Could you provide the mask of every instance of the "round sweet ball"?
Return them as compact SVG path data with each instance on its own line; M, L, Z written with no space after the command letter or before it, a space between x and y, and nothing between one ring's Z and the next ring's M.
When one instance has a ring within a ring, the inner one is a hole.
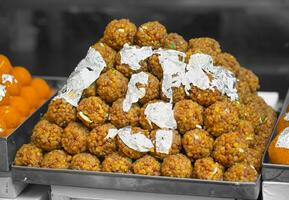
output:
M148 59L148 68L149 72L153 74L155 76L160 80L163 78L163 70L161 65L159 61L159 55L155 54L151 55Z
M35 126L32 132L31 141L34 144L38 147L44 150L49 151L62 148L61 147L61 140L63 133L63 129L57 125L49 122L50 121L44 120L40 120Z
M260 126L257 127L256 131L256 135L261 136L267 141L269 140L273 130L275 123L277 119L277 117L276 113L272 107L267 105L266 106L263 111L263 113L260 120L261 122Z
M237 76L238 80L242 82L247 82L249 85L251 92L255 93L260 87L259 80L257 76L253 73L254 72L250 70L243 67L240 67L239 72Z
M224 167L218 163L213 160L213 158L209 157L205 157L207 158L203 158L196 160L196 162L194 164L194 176L199 179L212 180L223 180Z
M44 155L44 157L41 163L41 167L46 168L51 168L64 169L68 169L70 165L71 157L71 156L66 153L62 150L54 150Z
M164 48L175 50L179 51L186 52L186 51L188 47L188 42L180 35L176 33L169 33L165 39L164 44Z
M82 93L82 97L80 98L84 99L82 98L87 98L92 96L96 96L97 95L96 92L96 85L94 81L88 88L84 89Z
M257 180L258 176L258 174L254 167L245 163L236 163L236 164L229 168L224 174L224 180L227 181L246 182L254 182Z
M100 125L104 124L107 119L108 119L109 113L109 106L102 100L98 97L90 97L82 99L79 104L77 108L77 115L78 119L82 121L82 123L88 127L93 128Z
M250 103L246 105L241 103L239 104L235 104L236 109L237 109L239 114L239 118L242 120L244 120L248 121L253 125L254 129L258 127L261 123L262 120L259 119L262 119L263 113L262 109L255 103Z
M130 159L126 157L120 156L120 155L116 153L112 153L112 154L106 156L102 164L102 171L107 172L124 173L131 173L132 167L132 163Z
M152 100L157 99L159 97L159 93L160 83L158 79L156 77L149 73L147 73L148 75L148 84L144 85L140 84L137 86L140 88L145 88L145 96L144 96L138 101L143 105L147 103Z
M218 90L213 90L209 89L203 90L195 86L192 86L190 91L189 92L189 96L192 100L205 107L207 107L213 104L218 101L222 100L224 98Z
M91 47L98 51L104 60L106 64L106 68L105 66L104 71L107 71L108 69L112 69L114 66L116 54L116 51L110 47L106 44L102 42L98 42L96 43Z
M214 59L215 66L216 65L221 66L228 70L232 72L236 75L238 74L240 69L240 65L236 58L232 55L228 53L219 53Z
M182 154L177 154L175 155L170 155L165 158L164 158L161 169L161 174L164 176L174 177L185 178L189 178L192 176L193 168L193 167L189 158Z
M263 150L259 148L249 148L248 152L248 156L246 157L245 162L249 164L250 165L251 165L258 171L260 171L262 164L262 162Z
M50 102L46 115L47 120L54 123L58 125L58 126L65 127L67 126L69 122L77 120L76 119L76 109L70 104L63 99L55 99Z
M248 94L251 94L252 93L250 87L248 83L243 81L237 81L236 83L236 87L239 98L239 102L242 103L244 103L246 100L248 96Z
M212 155L215 160L221 164L226 167L229 167L235 164L235 163L242 162L244 161L248 154L248 145L245 139L237 132L233 132L231 133L227 133L222 135L216 139L214 145L214 149Z
M115 128L112 124L108 123L97 127L93 129L92 130L87 138L87 144L89 152L99 157L103 157L112 153L113 151L114 153L117 149L116 141L115 138L106 138L110 129L114 129Z
M117 138L117 143L119 150L120 154L132 159L137 159L145 155L147 153L143 152L140 152L133 149L132 149L126 145L118 135ZM131 130L132 133L130 134L135 134L139 133L145 135L148 139L149 137L149 131L147 130L142 129L138 127L132 127Z
M210 156L211 153L213 149L214 140L212 136L206 131L202 129L197 128L197 129L192 130L185 133L182 139L182 144L188 157L189 157L196 160L197 159L198 159Z
M96 89L97 93L101 99L108 103L111 103L115 101L120 98L124 97L127 91L128 85L128 79L118 71L114 69L111 69L104 73L100 75L100 76L96 81Z
M15 164L19 166L20 166L39 167L41 162L43 158L43 154L41 149L36 146L32 144L24 144L17 152L15 158Z
M200 53L207 54L213 56L213 57L219 55L217 54L221 53L221 49L220 45L215 39L206 37L202 37L200 38L193 38L189 40L189 50L192 54L196 53Z
M203 123L203 107L196 103L191 100L181 100L176 103L174 107L174 113L175 119L177 123L178 129L181 134L183 134L187 131L195 129L197 125L202 125Z
M239 123L238 127L238 131L244 138L248 143L249 145L253 145L255 142L255 135L254 128L251 122L246 120L240 120Z
M160 174L161 165L159 161L153 157L148 155L145 156L137 160L133 163L133 172L136 174L146 175L153 176L159 176Z
M231 132L237 130L239 121L239 115L238 111L235 106L231 102L227 101L218 101L207 108L205 109L204 114L204 121L205 129L211 134L216 137L217 137L225 133Z
M89 135L89 130L84 126L80 123L76 122L70 122L66 128L64 129L61 141L63 149L70 154L77 154L86 151L87 145L86 146L87 139L88 133Z
M122 48L124 44L133 44L134 42L134 37L137 31L137 27L131 22L127 19L120 19L118 20L114 20L112 21L106 26L103 37L103 41L111 47L115 49L116 50L118 50Z
M129 111L127 112L126 113L123 109L123 98L120 98L112 104L112 106L110 110L110 119L112 124L118 128L121 128L127 126L138 126L139 124L140 107L136 103L132 105Z
M87 153L81 153L74 155L72 158L70 168L75 170L79 170L96 171L100 171L101 169L101 164L98 158L95 156L91 154Z
M173 134L171 146L168 154L157 152L156 141L156 139L157 131L160 129L151 131L150 136L152 141L155 145L154 151L150 153L152 154L151 155L155 157L160 159L164 159L166 156L171 155L178 154L181 150L182 147L181 142L181 135L177 132L179 131L173 130L172 133Z
M246 105L253 105L257 108L255 109L261 109L259 108L263 109L267 107L268 106L263 98L259 96L255 93L248 93L247 96L242 103Z
M136 43L140 46L151 46L156 48L163 47L165 39L167 35L167 31L165 27L157 21L151 21L153 22L148 22L141 25L138 29L136 35Z
M256 130L255 131L257 134L257 128L261 126L264 122L265 123L267 118L266 110L267 105L261 105L258 103L259 98L252 98L253 102L251 102L247 104L236 104L235 106L237 109L239 113L239 117L241 120L245 120L250 122ZM246 99L249 100L250 97Z

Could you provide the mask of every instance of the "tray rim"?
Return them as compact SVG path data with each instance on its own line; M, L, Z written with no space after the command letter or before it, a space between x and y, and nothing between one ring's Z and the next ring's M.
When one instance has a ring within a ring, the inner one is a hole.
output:
M15 182L19 182L31 184L54 185L73 187L79 187L95 189L120 190L120 191L154 193L173 195L177 195L198 196L220 198L247 199L257 200L260 194L261 188L261 175L259 174L258 179L254 182L242 182L220 181L205 180L189 178L182 178L159 176L151 176L131 174L104 172L94 172L81 170L61 169L38 168L34 167L18 166L12 165L12 177Z
M189 182L211 184L223 185L246 186L256 186L258 185L260 180L261 180L261 176L259 173L257 180L254 182L242 182L224 181L206 180L202 179L188 178L182 178L163 176L157 176L141 175L137 174L115 173L110 172L92 171L81 170L63 169L41 168L34 167L18 166L17 166L13 164L12 167L12 173L16 171L29 171L38 172L36 171L47 173L54 173L59 174L63 173L72 175L76 174L81 175L104 176L117 177L130 178L151 179L156 179L160 180Z

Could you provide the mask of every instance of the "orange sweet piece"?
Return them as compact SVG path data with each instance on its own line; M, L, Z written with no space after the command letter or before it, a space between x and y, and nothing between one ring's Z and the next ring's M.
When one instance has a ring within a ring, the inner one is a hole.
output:
M43 105L46 101L48 99L43 99L39 102L39 106Z
M20 115L16 109L11 106L2 106L0 110L0 116L1 116L3 120L6 125L7 129L11 128L15 128L19 125L21 116Z
M45 80L44 80L40 78L34 78L31 83L31 85L37 92L41 98L46 99L50 96L51 92L50 88Z
M5 88L5 92L6 91L4 95L6 96L1 96L2 95L1 92L3 91L0 91L0 102L0 106L7 105L8 105L9 101L9 95L6 90Z
M25 86L30 85L32 79L31 75L29 71L23 67L19 66L17 66L12 70L12 74L20 83L21 84Z
M20 119L20 123L24 122L27 118L25 117L21 117Z
M3 119L0 119L0 137L2 137L6 136L7 128L5 123Z
M7 93L11 96L15 96L19 95L21 90L21 86L19 82L16 79L16 78L8 74L3 74L1 78L1 82L4 86L5 85Z
M287 113L286 113L283 115L282 116L278 122L277 124L277 128L276 126L277 129L276 132L277 130L277 135L281 133L285 128L289 127L289 112Z
M31 108L33 109L30 109L29 115L33 114L36 110L36 108Z
M12 69L13 69L9 60L5 55L1 54L0 55L0 72L1 76L3 74L7 74L11 73Z
M29 104L31 108L36 108L40 103L41 99L34 88L30 86L26 86L21 89L21 91L20 96L26 100Z
M289 164L289 145L288 148L281 147L277 147L276 144L280 136L281 135L277 135L271 143L268 150L270 161L275 164Z
M30 106L28 102L28 101L23 98L19 96L12 96L11 98L10 96L9 102L10 106L11 106L17 110L22 117L27 117L29 114L30 110ZM22 119L21 121L23 121Z

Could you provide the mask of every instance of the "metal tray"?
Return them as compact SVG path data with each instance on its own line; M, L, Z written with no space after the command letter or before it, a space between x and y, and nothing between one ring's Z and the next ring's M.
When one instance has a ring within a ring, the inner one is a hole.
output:
M79 170L57 169L38 168L17 166L12 165L12 174L13 180L25 183L48 185L59 185L66 186L83 187L101 189L109 189L131 191L142 192L159 193L181 195L188 195L214 197L224 198L247 199L257 199L260 192L260 188L261 176L259 176L256 182L237 182L213 181L194 179L179 178L158 176L147 176L131 174L112 173L84 171ZM24 137L29 137L32 128L40 118L40 117L46 110L49 102L47 101L27 120L23 126L19 127L18 132L25 132L26 136Z
M250 199L257 199L260 191L260 175L257 182L249 183L230 182L220 181L211 181L195 179L175 178L171 177L149 176L130 174L109 173L103 172L96 172L72 170L66 170L52 169L12 166L12 176L14 181L20 181L25 183L29 183L45 185L58 185L80 187L103 189L107 189L122 190L142 192L158 193L182 195L188 195L201 196L225 198Z
M204 196L225 198L257 199L260 191L260 175L256 182L245 183L235 182L215 181L211 181L195 179L175 178L171 177L153 176L147 176L131 174L110 173L102 172L96 172L72 170L65 170L53 169L37 168L16 166L12 165L12 172L13 180L27 183L47 185L57 185L105 189L110 189L132 191L171 194ZM25 138L28 138L34 125L39 119L42 113L46 111L49 102L46 102L17 130L18 132L25 133ZM15 148L14 153L10 155L15 155Z
M44 106L41 106L29 117L16 128L13 133L5 137L0 138L0 171L10 171L10 167L14 159L15 154L22 144L27 143L29 140L33 126L39 119L41 113L46 110L45 106L49 100L46 100L48 101L42 105ZM66 78L62 77L40 77L44 79L48 82L48 83L53 89L58 90L65 82Z
M285 182L289 182L289 165L274 164L270 163L269 157L268 154L268 147L267 145L266 153L263 162L262 172L262 176L263 180L270 181ZM289 104L289 88L282 108L282 109L278 119L279 122L279 120L286 111L287 107ZM275 128L271 137L270 141L272 141L276 133L276 125Z

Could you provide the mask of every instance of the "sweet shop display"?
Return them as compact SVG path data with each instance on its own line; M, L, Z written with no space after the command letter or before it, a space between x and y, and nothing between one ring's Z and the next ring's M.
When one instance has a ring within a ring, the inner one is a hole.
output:
M165 26L156 21L144 23L138 27L128 19L112 20L106 27L101 38L89 47L86 57L82 59L69 77L66 84L50 102L47 110L31 131L31 139L29 144L24 144L18 151L15 158L15 165L47 169L63 169L73 171L79 170L154 176L163 176L192 179L241 182L255 182L258 178L262 164L261 160L275 124L276 114L257 93L259 86L258 77L250 70L242 66L233 55L223 51L220 44L212 38L193 38L187 41L180 34L168 32ZM21 78L18 83L23 87L14 93L25 100L27 93L31 93L32 99L38 95L43 99L47 98L50 91L40 79ZM283 121L278 124L281 136L288 125L286 115ZM17 79L17 73L25 73L15 67L10 75ZM30 100L30 106L36 108L42 101ZM31 111L27 110L26 117Z

